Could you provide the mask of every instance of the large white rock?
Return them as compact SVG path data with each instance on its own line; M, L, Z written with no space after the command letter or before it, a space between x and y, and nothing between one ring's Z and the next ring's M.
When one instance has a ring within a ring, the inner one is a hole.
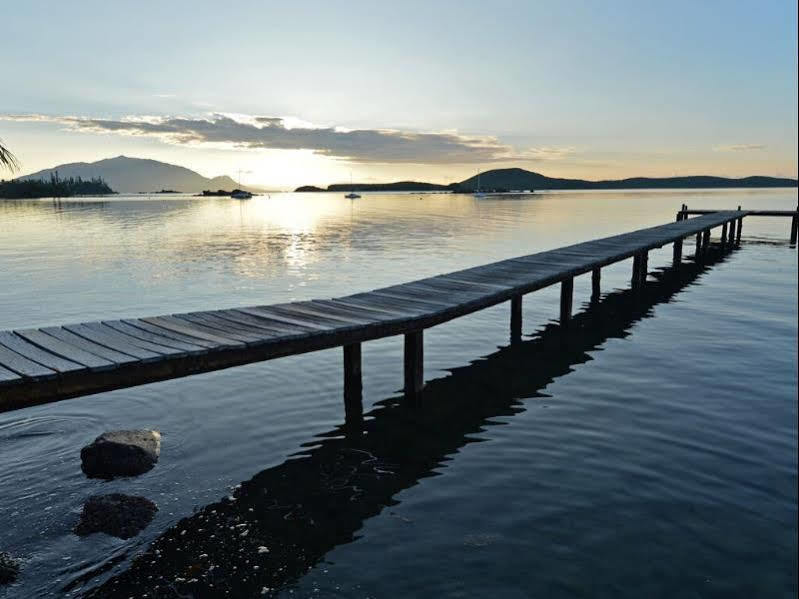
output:
M88 477L109 479L118 476L132 476L141 474L152 469L157 462L160 454L161 435L158 431L150 430L122 430L103 433L93 442L81 449L82 470Z

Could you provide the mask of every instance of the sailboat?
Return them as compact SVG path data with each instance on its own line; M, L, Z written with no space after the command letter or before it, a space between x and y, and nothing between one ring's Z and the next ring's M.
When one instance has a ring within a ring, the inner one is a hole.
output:
M477 177L477 184L476 189L473 194L474 197L484 197L489 194L480 190L480 172L478 172Z
M358 194L353 191L352 186L353 186L352 179L352 172L350 173L351 185L351 189L350 193L346 194L344 197L348 199L357 199L362 197Z
M241 180L241 170L239 170L239 176L238 180L239 188L232 191L230 197L233 199L250 199L254 196L250 192L240 189L241 185L240 178Z

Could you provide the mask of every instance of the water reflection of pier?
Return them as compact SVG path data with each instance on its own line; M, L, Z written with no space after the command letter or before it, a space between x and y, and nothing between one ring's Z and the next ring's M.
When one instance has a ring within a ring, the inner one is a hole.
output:
M509 416L524 410L524 398L535 398L555 378L566 374L575 366L591 359L588 353L612 338L628 337L633 324L652 315L654 306L666 302L727 256L722 248L710 247L702 260L655 272L655 282L646 282L641 289L613 292L600 301L595 297L585 311L574 316L568 327L551 323L529 340L516 342L425 386L425 403L414 407L398 396L381 401L363 420L356 418L320 436L286 462L263 471L240 485L230 497L206 506L168 529L119 573L84 594L88 597L128 596L217 598L258 596L265 587L275 591L301 577L335 547L353 541L366 520L397 503L396 494L435 474L442 463L466 444L478 441L473 436L498 416ZM71 582L65 590L75 590L127 558L124 553L110 557L105 565Z

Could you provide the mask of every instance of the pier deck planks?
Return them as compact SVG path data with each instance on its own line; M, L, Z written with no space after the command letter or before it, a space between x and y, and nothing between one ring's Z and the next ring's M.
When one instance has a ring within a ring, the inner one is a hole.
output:
M354 344L391 335L414 334L423 329L502 302L742 218L749 211L719 211L671 223L526 256L522 256L345 297L111 321L94 322L16 331L0 331L0 412L76 396L194 374L289 355Z

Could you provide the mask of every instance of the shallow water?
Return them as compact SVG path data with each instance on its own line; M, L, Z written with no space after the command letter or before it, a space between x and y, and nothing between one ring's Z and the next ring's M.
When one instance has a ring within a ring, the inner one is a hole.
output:
M330 350L0 414L0 548L23 559L18 584L1 590L0 597L80 596L105 583L95 596L175 597L202 583L201 596L260 596L261 590L286 596L385 597L413 596L494 597L796 597L797 588L797 256L787 243L788 219L747 218L741 248L703 269L690 264L660 281L652 276L643 299L612 290L628 288L629 261L602 270L605 299L566 333L556 326L558 290L551 287L524 298L525 343L508 349L508 306L498 306L431 329L425 335L426 400L420 410L397 402L402 381L402 341L393 337L364 344L364 403L369 415L363 435L344 434L340 350ZM285 194L239 202L223 199L121 197L106 201L0 203L0 330L341 295L671 221L679 206L793 209L797 190L726 190L722 191L543 193L521 199L484 199L447 195L366 195L356 203L326 194ZM87 481L80 472L79 449L105 429L154 426L163 432L163 453L157 468L139 478L109 482ZM144 495L159 503L159 514L139 537L126 541L98 535L81 539L70 533L86 496L113 491ZM668 247L650 253L650 270L669 265L672 251ZM589 298L590 277L575 280L575 306Z

